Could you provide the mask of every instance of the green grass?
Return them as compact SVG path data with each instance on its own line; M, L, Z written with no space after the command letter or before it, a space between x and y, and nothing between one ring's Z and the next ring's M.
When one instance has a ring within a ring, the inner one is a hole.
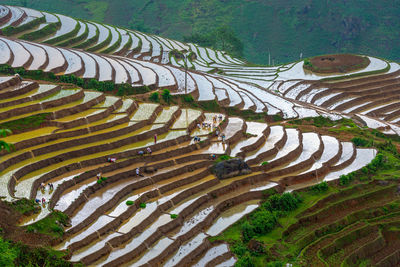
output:
M67 252L58 251L50 248L45 247L33 248L27 246L21 243L14 243L10 241L4 239L0 236L0 265L9 267L20 266L36 266L56 267L84 266L79 263L72 264L63 258L67 256Z
M43 114L39 114L30 116L20 119L0 124L0 129L9 129L14 132L23 131L25 130L38 128L41 124L49 118L50 113L41 113Z
M24 198L13 202L8 202L9 205L15 209L15 210L23 215L29 215L36 212L40 211L40 206L33 201L35 200L29 200Z
M36 232L51 236L57 238L62 238L64 234L64 226L66 226L68 222L68 216L61 212L57 211L53 211L50 215L41 220L34 223L30 225L26 226L26 231L29 232Z
M230 160L228 159L232 159L232 157L228 155L222 155L218 157L214 162L214 164L221 163L219 162Z

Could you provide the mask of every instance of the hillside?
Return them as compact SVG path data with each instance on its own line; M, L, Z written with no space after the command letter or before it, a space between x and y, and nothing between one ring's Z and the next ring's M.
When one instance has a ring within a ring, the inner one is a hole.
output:
M270 0L238 1L226 1L218 0L198 1L168 0L164 1L136 0L131 1L125 0L117 1L105 0L101 1L83 0L78 1L64 0L57 1L45 0L37 1L15 0L6 0L1 3L20 5L25 3L27 7L67 14L74 14L75 17L84 18L144 31L183 41L184 36L194 33L204 34L222 25L227 25L232 28L238 38L243 42L245 48L244 55L249 62L268 64L268 52L276 64L298 60L300 53L305 57L323 54L342 52L359 53L382 57L393 60L399 60L400 51L398 30L400 26L397 18L400 11L400 5L398 0L373 1L369 0L357 1L333 1L303 0L276 1Z

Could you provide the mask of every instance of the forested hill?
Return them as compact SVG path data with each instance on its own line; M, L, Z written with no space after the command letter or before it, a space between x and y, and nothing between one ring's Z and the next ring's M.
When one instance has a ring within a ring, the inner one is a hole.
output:
M301 53L303 57L336 52L351 52L378 56L400 61L400 21L397 16L400 12L400 0L359 0L355 1L347 0L215 0L104 0L100 1L86 0L3 0L2 3L26 6L41 10L56 12L79 18L89 19L148 32L180 40L197 40L203 45L222 46L214 40L210 40L215 34L216 29L222 27L234 41L235 50L241 50L240 40L243 45L243 55L249 61L257 63L268 63L268 53L271 53L271 62L280 63L297 60Z

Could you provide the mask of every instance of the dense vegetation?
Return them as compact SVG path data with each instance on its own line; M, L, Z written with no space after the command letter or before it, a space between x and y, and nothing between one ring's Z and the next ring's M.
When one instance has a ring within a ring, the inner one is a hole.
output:
M213 31L222 26L227 25L244 45L244 55L249 61L257 63L268 63L268 53L271 53L271 65L274 58L275 64L297 60L302 52L304 57L341 52L349 52L380 56L394 60L399 60L400 50L398 44L398 30L400 26L398 18L400 6L397 0L373 1L369 0L355 1L339 1L299 0L280 1L268 0L242 1L236 0L232 1L214 0L200 1L166 0L162 1L138 0L124 0L118 1L104 0L100 1L88 0L61 0L57 1L47 0L36 1L16 0L4 0L4 4L24 5L38 9L72 15L77 18L90 19L115 25L128 27L181 40L186 36L194 34L206 34Z
M33 249L21 243L13 243L3 239L4 238L0 237L0 266L5 266L9 267L18 266L42 266L51 267L49 266L66 267L72 266L74 265L62 258L65 256L65 252L56 251L49 248L35 248Z

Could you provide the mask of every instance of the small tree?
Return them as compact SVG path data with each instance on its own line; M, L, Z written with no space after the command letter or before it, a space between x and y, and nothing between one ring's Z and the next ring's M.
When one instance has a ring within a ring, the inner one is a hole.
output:
M171 99L171 95L169 90L168 89L164 89L162 93L162 96L165 102L169 104Z
M254 228L248 221L244 221L241 226L242 233L242 237L244 242L247 242L252 239L255 234L254 229Z
M159 94L158 92L154 92L150 95L149 99L150 101L155 102L159 102Z

